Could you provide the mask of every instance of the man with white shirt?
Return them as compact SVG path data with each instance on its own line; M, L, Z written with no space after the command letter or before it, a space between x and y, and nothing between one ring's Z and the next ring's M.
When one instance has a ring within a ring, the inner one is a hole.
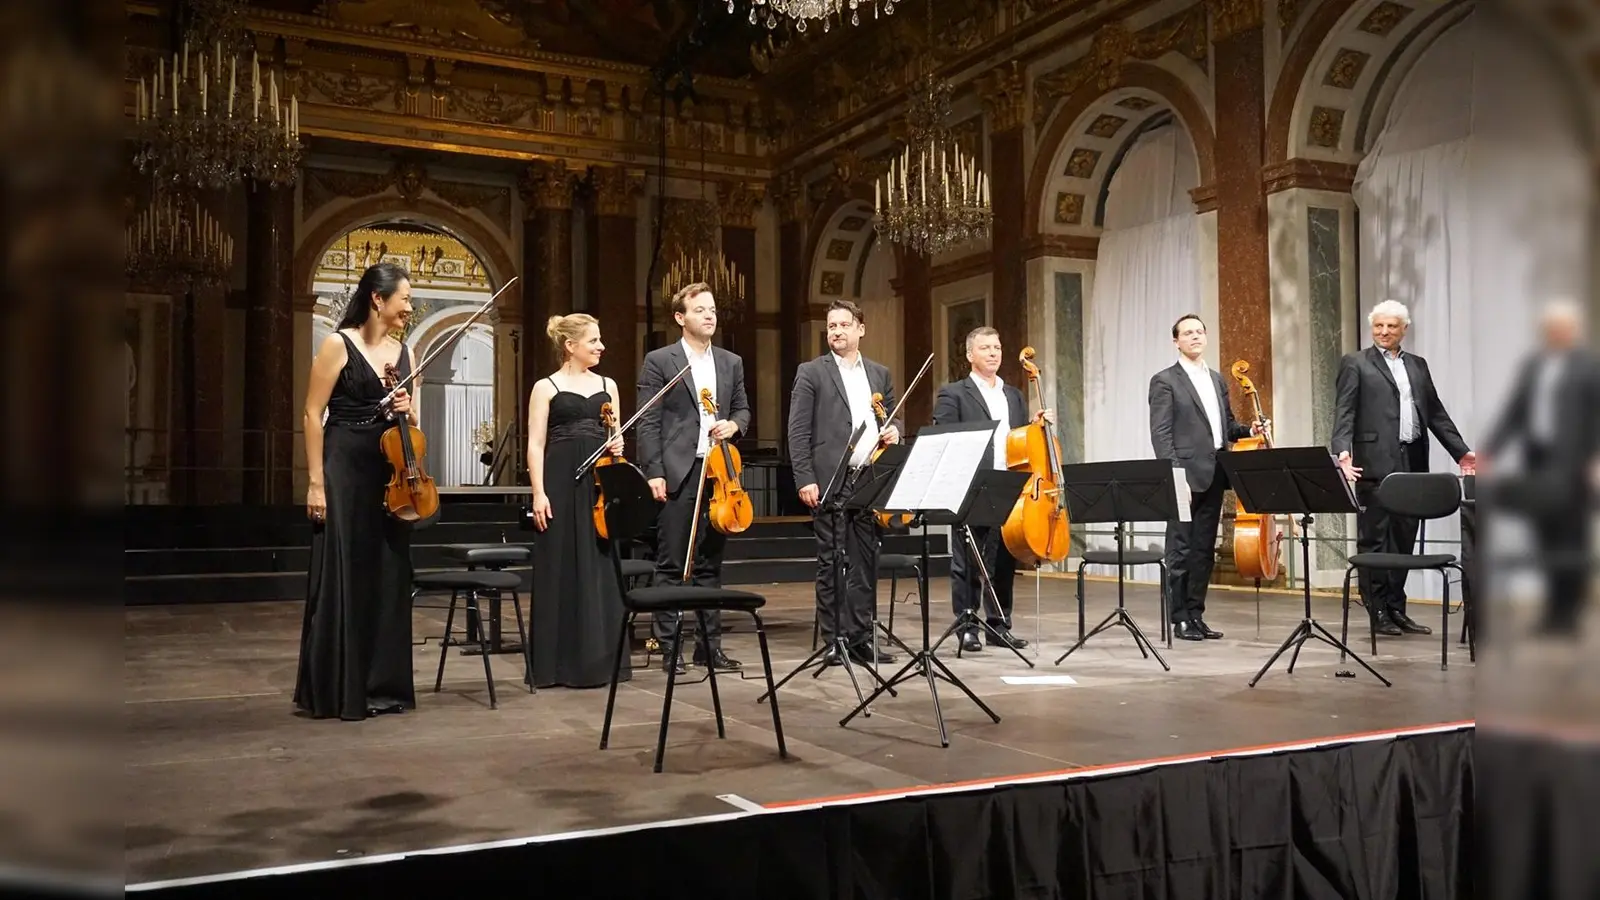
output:
M718 323L715 300L708 285L696 282L678 291L670 302L674 318L682 330L682 339L646 354L637 381L637 396L642 404L657 394L687 363L692 368L682 381L640 417L638 424L639 465L656 500L664 503L658 518L656 584L681 584L704 460L713 439L733 439L748 428L752 414L746 396L742 358L711 343ZM719 587L726 537L709 525L708 504L702 503L691 579L695 586ZM740 663L724 655L720 643L720 612L706 613L710 634L699 635L694 656L695 665L713 665L719 670L740 668ZM671 644L675 615L658 613L652 629L661 646L664 669L675 657ZM716 417L705 411L699 397L703 388L710 388L718 412Z
M870 513L847 514L843 540L834 534L835 521L831 514L819 514L819 504L854 489L873 452L878 446L899 442L898 425L887 422L880 428L872 397L879 394L885 414L897 404L892 377L887 367L863 357L859 348L865 330L862 310L850 300L835 300L828 308L826 324L830 352L798 366L793 386L788 431L789 456L800 500L813 511L818 561L816 588L817 614L824 643L833 641L836 616L852 661L868 664L892 662L893 657L876 650L872 633L879 541L876 520ZM835 596L833 570L836 549L843 549L849 564L844 597ZM830 485L853 431L864 423L866 427L849 460L844 480ZM836 652L831 650L826 662L834 665Z
M1229 485L1226 473L1217 464L1217 454L1233 441L1246 437L1256 430L1237 421L1228 400L1226 385L1220 373L1208 367L1202 356L1208 340L1205 324L1195 315L1185 315L1172 325L1172 339L1179 355L1177 363L1156 373L1149 382L1148 401L1151 440L1156 458L1169 460L1175 468L1182 469L1191 494L1189 522L1169 521L1166 533L1168 612L1174 638L1193 641L1222 638L1222 634L1209 627L1203 619L1207 591L1215 559L1215 549L1224 494Z
M1381 480L1393 472L1427 472L1430 466L1427 437L1430 430L1461 467L1462 474L1474 474L1476 459L1441 402L1425 359L1401 349L1410 321L1408 308L1394 300L1377 304L1368 316L1374 345L1343 357L1337 374L1335 410L1330 449L1354 487L1363 510L1358 514L1357 552L1412 553L1419 526L1418 519L1390 514L1379 505L1375 495ZM1431 629L1412 620L1406 613L1405 571L1359 570L1360 593L1379 635L1431 634Z
M970 376L940 387L933 412L934 425L992 420L998 422L993 447L992 468L1006 470L1006 436L1011 429L1027 425L1029 420L1022 392L998 379L997 373L1002 360L1002 347L996 329L983 325L970 332L966 340L966 356L970 366ZM951 539L951 561L952 607L957 616L968 610L982 610L988 624L1000 638L986 632L985 643L1023 648L1028 642L1010 631L1016 561L1004 544L999 527L973 527L972 532L999 603L999 611L984 601L981 573L971 560L964 540ZM963 651L977 652L983 648L975 629L968 629L960 636Z

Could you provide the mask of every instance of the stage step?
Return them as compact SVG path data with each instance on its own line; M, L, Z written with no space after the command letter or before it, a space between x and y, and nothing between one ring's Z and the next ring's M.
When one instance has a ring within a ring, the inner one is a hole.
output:
M124 596L126 605L296 600L304 598L311 532L302 507L234 507L183 508L171 507L127 507ZM808 520L790 519L758 520L748 532L727 539L723 582L729 586L812 581L816 576L815 543ZM436 522L413 533L413 560L419 572L456 567L442 545L457 543L508 543L532 546L538 533L522 526L518 504L446 501ZM949 575L948 545L944 535L929 536L930 578ZM921 555L921 535L886 535L882 552ZM524 592L532 590L531 568L520 568Z

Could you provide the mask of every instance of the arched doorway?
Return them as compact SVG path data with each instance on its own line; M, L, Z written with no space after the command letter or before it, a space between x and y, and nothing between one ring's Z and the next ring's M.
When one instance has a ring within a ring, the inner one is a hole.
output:
M365 268L382 261L397 263L408 271L412 285L413 315L402 337L419 363L451 336L495 291L492 276L479 255L455 235L436 227L407 220L392 220L357 227L336 238L320 257L311 278L316 298L312 313L311 346L313 351L336 326ZM479 459L497 441L495 407L495 342L492 313L473 324L466 335L429 365L417 397L421 408L421 429L428 439L428 471L440 486L482 484L490 470Z

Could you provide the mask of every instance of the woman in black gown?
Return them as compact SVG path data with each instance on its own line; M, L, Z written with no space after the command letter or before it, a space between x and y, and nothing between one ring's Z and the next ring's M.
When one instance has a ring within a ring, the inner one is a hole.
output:
M601 421L601 406L609 401L619 422L622 418L615 382L591 371L604 351L597 320L583 313L550 318L546 330L564 360L558 371L536 382L530 393L528 455L534 523L539 532L534 542L534 570L538 583L531 614L534 679L535 686L598 687L609 684L624 612L607 546L598 536L591 517L597 491L593 477L573 480L580 465L608 439ZM623 453L623 439L619 436L610 441L611 453ZM622 660L621 680L632 677L627 657Z
M313 527L307 594L294 704L312 717L356 720L415 707L411 637L412 577L409 524L388 514L384 501L391 468L380 449L380 435L393 424L379 403L387 391L382 378L387 365L394 365L403 379L413 366L409 349L393 336L411 314L410 285L404 268L381 262L365 271L335 332L322 341L312 367L305 406L304 430L309 477L306 505ZM392 400L392 412L418 422L415 381Z

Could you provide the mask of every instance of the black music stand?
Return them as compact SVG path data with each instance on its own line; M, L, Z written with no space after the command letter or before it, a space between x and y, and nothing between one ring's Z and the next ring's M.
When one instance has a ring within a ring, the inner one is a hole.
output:
M817 667L813 677L819 677L831 664L827 657L831 652L844 668L860 702L864 696L854 670L847 643L840 627L840 613L846 601L846 580L844 574L844 560L847 544L845 531L849 526L848 512L862 507L851 507L849 502L863 492L875 497L882 486L869 480L858 482L848 494L844 488L848 477L849 463L867 427L864 421L855 428L826 487L820 496L816 516L829 516L832 523L833 564L829 575L834 596L832 619L832 639L820 644L807 658L758 698L758 704L805 669ZM882 686L887 684L871 665L867 669Z
M883 491L877 512L914 514L922 526L922 563L918 577L923 626L922 649L912 654L903 667L839 722L842 727L869 707L882 693L903 682L919 676L926 679L933 702L942 747L950 746L935 679L954 685L997 724L1001 719L936 656L937 644L931 643L928 576L930 570L928 525L936 524L958 524L972 519L978 524L1003 521L1015 504L1028 477L1027 473L983 469L998 422L992 421L929 426L921 430L892 483ZM959 439L981 442L985 453L973 459L970 467L940 469L936 464L941 449L938 443L923 439L945 435L973 435ZM957 488L966 485L959 504L928 507L929 487L935 482ZM897 498L916 497L917 501L906 503Z
M883 448L875 460L871 461L851 497L846 500L846 508L860 514L875 514L888 499L901 467L910 456L910 446L904 443L896 443ZM876 620L876 602L874 602L874 623L886 639L908 654L915 652L892 633L884 623Z
M1174 477L1183 477L1183 471L1164 458L1126 461L1085 463L1062 467L1062 489L1070 520L1074 523L1113 522L1116 526L1118 600L1116 608L1103 620L1056 659L1056 665L1085 644L1087 640L1114 626L1127 628L1144 657L1153 655L1164 670L1170 671L1170 667L1127 610L1125 604L1124 525L1131 522L1170 522L1180 519ZM1160 588L1164 593L1168 585L1162 584ZM1164 614L1171 607L1163 604Z
M1303 587L1304 617L1248 684L1253 688L1286 650L1295 648L1286 671L1291 674L1304 642L1314 638L1349 656L1387 687L1392 684L1314 619L1311 606L1309 531L1314 514L1356 513L1361 509L1352 487L1334 458L1324 447L1295 447L1219 453L1217 458L1245 511L1260 514L1286 514L1298 517L1305 575Z

